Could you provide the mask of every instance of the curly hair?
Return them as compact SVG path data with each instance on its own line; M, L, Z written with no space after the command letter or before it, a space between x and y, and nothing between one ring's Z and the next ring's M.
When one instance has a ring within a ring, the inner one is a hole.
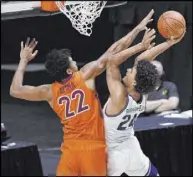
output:
M136 83L135 90L138 92L142 94L147 94L155 89L155 88L157 84L159 79L159 75L155 65L154 65L150 62L147 60L142 60L140 61L139 61L136 67L137 72L136 75L135 79L137 84Z
M67 77L69 76L66 71L70 66L69 56L70 58L71 56L71 51L68 49L60 49L62 50L53 49L47 54L46 59L45 66L46 70L51 77L53 77L54 81L60 82L61 81Z

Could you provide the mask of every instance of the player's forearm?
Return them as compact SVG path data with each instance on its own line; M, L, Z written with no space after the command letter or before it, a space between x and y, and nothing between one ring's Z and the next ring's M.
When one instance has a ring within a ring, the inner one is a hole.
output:
M124 49L128 48L133 42L139 33L140 31L141 33L141 29L138 28L138 26L136 27L124 37L120 40L120 43L123 43L125 48Z
M24 75L26 69L27 63L28 62L24 60L20 60L20 62L16 71L14 75L10 89L10 94L12 95L16 92L20 90L22 88Z
M88 80L89 79L94 78L99 75L103 72L104 72L106 68L106 64L108 60L108 56L106 55L101 56L98 60L97 60L90 62L81 68L80 71L82 72L82 76L84 80Z
M157 100L155 101L147 101L146 104L146 108L145 112L147 113L155 111L158 107L162 105L162 104L161 100Z
M119 69L118 66L114 65L113 63L109 62L107 66L106 72L106 76L107 84L110 95L110 97L114 100L114 104L116 101L116 104L119 100L123 100L122 96L125 95L124 90L125 92L125 88L121 82L121 74Z
M153 60L159 55L168 49L173 45L167 42L164 42L154 47L149 50L147 50L145 51L136 58L137 61L145 59L148 60Z
M138 26L136 27L131 31L123 37L114 43L107 51L107 53L115 54L122 51L123 50L127 48L132 44L134 40L141 30L142 29L138 28Z
M138 53L144 50L145 50L145 48L143 44L141 43L140 43L136 45L124 50L123 51L116 54L117 55L112 55L114 56L110 59L112 63L113 63L118 66L119 65L125 61L130 57L133 56L133 55Z
M128 48L132 43L141 30L137 27L135 28L130 32L119 40L112 45L105 53L98 61L98 64L99 62L101 66L101 63L105 65L107 62L109 57L107 57L105 56L112 55L110 56L115 55L120 52Z

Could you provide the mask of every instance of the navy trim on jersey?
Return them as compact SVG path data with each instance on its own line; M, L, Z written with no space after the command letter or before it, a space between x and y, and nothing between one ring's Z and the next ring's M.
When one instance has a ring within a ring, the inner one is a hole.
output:
M137 101L133 98L131 94L128 93L128 94L137 104L141 104L143 100L143 96L144 95L140 94L140 99Z
M149 160L149 167L148 171L145 176L159 176L159 174L157 169Z
M127 102L123 109L118 113L114 115L108 115L106 112L107 107L108 103L107 104L105 108L104 114L109 117L116 117L122 113L127 107L129 102L129 97L127 95Z
M149 166L148 171L145 176L149 176L149 175L151 171L151 162L149 160Z
M68 76L65 80L60 82L60 84L65 85L66 85L68 81L70 81L72 77L74 74L72 74Z

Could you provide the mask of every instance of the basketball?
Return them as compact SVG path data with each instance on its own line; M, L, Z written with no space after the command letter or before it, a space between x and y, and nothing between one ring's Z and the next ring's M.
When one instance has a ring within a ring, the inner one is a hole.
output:
M163 13L160 17L158 21L157 26L159 32L163 37L168 39L169 38L172 36L175 38L176 38L180 37L183 33L186 27L186 23L184 18L179 12L175 11L168 11L164 13Z

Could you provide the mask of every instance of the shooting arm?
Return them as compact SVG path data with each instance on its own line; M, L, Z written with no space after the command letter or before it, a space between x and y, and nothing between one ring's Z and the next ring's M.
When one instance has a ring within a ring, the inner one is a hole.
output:
M159 55L168 49L172 46L180 42L183 38L186 32L186 29L184 32L179 38L175 39L172 37L165 42L162 43L154 47L149 50L147 50L141 54L136 58L136 62L140 60L146 59L149 60L153 60Z
M27 65L27 61L21 59L18 67L13 78L12 83L10 89L10 95L14 97L31 101L49 101L50 89L50 85L43 85L35 87L33 86L23 85L23 79L25 70Z
M171 47L172 45L167 42L163 42L165 43L162 43L150 49L145 51L136 58L136 61L139 61L144 59L149 60L153 60L159 55Z

